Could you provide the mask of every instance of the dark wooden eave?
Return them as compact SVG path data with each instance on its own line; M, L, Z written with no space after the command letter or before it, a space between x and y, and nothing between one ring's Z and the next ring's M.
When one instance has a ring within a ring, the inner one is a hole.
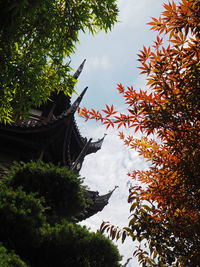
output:
M72 165L81 154L81 165L84 158L87 154L93 153L99 150L103 141L103 139L96 142L91 142L86 151L84 149L88 141L87 138L82 137L74 119L74 115L83 97L87 90L87 86L71 106L69 100L63 101L69 104L68 108L59 115L57 116L53 116L49 121L42 118L22 120L20 120L12 124L0 124L0 142L1 148L6 150L9 146L10 151L15 148L18 150L22 150L21 154L19 158L22 160L38 159L39 158L45 161L50 161L56 164L67 165L71 167Z
M103 210L104 208L108 203L111 196L118 186L114 186L116 187L111 191L104 195L99 195L98 191L87 191L87 195L86 197L90 199L92 202L92 204L90 204L85 215L84 214L81 218L77 218L80 220L84 220L90 217Z

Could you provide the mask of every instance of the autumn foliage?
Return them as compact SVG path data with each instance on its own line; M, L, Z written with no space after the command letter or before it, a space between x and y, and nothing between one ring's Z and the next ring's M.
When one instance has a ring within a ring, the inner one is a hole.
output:
M196 0L181 0L177 5L173 2L165 3L163 12L158 19L152 17L152 22L148 23L153 31L157 31L158 35L152 47L143 47L138 56L140 64L141 73L147 76L146 90L136 90L132 87L125 88L120 83L117 88L120 94L124 97L127 108L127 113L123 114L116 111L113 106L108 106L101 112L84 108L79 113L87 119L95 119L108 127L123 127L132 128L134 135L128 136L123 132L118 133L126 146L136 150L150 163L149 169L144 171L136 170L128 174L133 180L128 201L131 205L130 211L131 213L129 226L121 230L105 222L101 226L102 231L108 230L112 238L124 240L128 234L133 240L137 239L141 244L134 253L144 266L197 266L200 262L200 2ZM135 131L143 136L138 140L134 136ZM141 186L134 185L134 181L141 181ZM162 45L167 38L169 45Z

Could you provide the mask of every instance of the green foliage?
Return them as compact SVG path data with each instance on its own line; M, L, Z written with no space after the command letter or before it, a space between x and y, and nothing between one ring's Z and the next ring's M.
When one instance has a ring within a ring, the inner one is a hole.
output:
M105 1L101 0L90 0L86 1L78 0L24 0L1 0L0 6L0 122L8 123L18 117L27 117L31 107L37 107L44 103L54 91L70 95L74 90L74 86L76 82L70 73L71 69L69 60L70 56L75 51L76 45L79 40L78 35L80 31L95 34L100 30L109 31L115 23L118 12L116 0ZM90 233L87 229L72 223L73 218L85 211L87 201L84 197L85 189L82 184L82 180L67 169L48 164L30 162L17 164L8 172L8 176L1 179L0 188L0 242L0 260L1 266L49 266L117 266L120 259L117 249L105 238L99 234ZM64 218L72 222L66 222Z
M80 0L64 0L22 1L11 1L3 0L0 4L0 72L0 108L1 120L8 123L12 118L13 114L20 116L26 116L31 106L38 106L48 99L53 90L62 91L66 94L71 94L75 85L75 81L70 74L69 56L75 52L76 44L79 40L78 35L79 31L85 32L86 30L93 34L101 30L109 31L116 21L118 12L116 0L105 1L95 0L82 1Z
M0 245L0 261L2 256L6 266L10 266L5 262L14 262L13 266L51 267L64 266L84 266L82 267L97 266L101 267L108 266L119 266L119 262L121 258L117 249L110 240L99 233L91 233L88 229L73 222L72 216L75 216L85 209L86 205L86 201L84 197L85 187L83 187L81 179L66 168L40 162L30 162L26 163L15 163L13 166L1 180L0 189L0 242L2 242L2 249Z
M20 187L16 190L9 188L2 184L0 188L0 240L9 250L13 250L19 255L26 255L30 251L30 247L37 241L40 227L47 221L44 215L44 208L42 205L43 201L41 199L35 198L35 194L26 194Z
M2 267L12 266L17 267L27 267L28 265L23 262L19 257L19 256L14 253L13 251L9 252L7 250L0 242L0 262Z
M45 227L42 232L43 236L43 240L42 245L35 259L34 266L67 266L112 266L119 266L118 262L120 259L119 253L116 247L107 239L99 233L90 233L86 228L76 224L70 223L63 221L62 224L57 224L53 227Z
M47 164L40 161L38 162L32 162L32 161L26 164L24 163L17 163L13 165L6 180L8 185L16 189L21 185L26 193L37 193L38 197L43 197L45 200L46 214L49 222L53 222L58 221L64 218L70 220L73 216L77 216L84 212L86 208L85 188L82 184L83 180L81 179L66 167L62 167L56 166L52 164Z

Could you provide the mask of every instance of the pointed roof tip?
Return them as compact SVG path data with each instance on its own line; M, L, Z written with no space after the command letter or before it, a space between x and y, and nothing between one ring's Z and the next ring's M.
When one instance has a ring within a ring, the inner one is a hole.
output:
M86 60L85 58L84 60L81 64L76 71L73 76L74 79L78 79L78 78L80 75L84 67Z
M83 97L85 94L88 88L89 87L85 87L83 91L81 93L79 97L83 98Z
M97 202L100 203L105 206L106 205L107 205L110 198L113 193L116 189L117 188L120 186L115 186L115 188L107 193L108 194L98 196L96 199Z
M82 99L88 88L87 86L81 93L71 106L68 110L69 113L75 113Z
M93 147L94 149L95 147L96 151L100 149L101 149L101 147L107 134L103 134L105 135L100 139L97 139L99 140L91 143L91 144Z
M108 193L113 193L118 187L119 189L119 186L115 185L115 188Z
M105 196L107 196L108 201L109 199L113 193L117 188L119 188L119 186L115 185L115 188L114 189L109 191Z
M79 105L80 103L88 88L89 87L85 87L78 97L73 104L73 105L77 102Z

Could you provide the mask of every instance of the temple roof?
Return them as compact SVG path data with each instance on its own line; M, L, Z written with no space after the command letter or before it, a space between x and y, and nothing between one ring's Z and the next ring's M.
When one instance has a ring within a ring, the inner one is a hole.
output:
M74 115L87 90L87 86L71 105L71 99L62 92L52 94L51 99L44 104L38 109L33 109L28 119L20 119L10 124L0 124L0 145L1 149L0 154L6 153L9 155L11 162L14 160L20 160L25 161L41 159L46 162L50 162L67 166L72 169L75 173L79 173L85 156L89 154L97 152L101 147L105 136L97 141L92 141L92 138L88 139L82 136L77 125ZM87 218L102 210L108 203L108 201L113 192L117 188L105 194L100 196L98 192L91 191L87 191L87 198L91 199L92 203L89 207L87 213L80 219L82 220ZM85 59L73 76L76 80L79 76L85 63Z
M88 154L97 152L101 147L104 138L98 140L94 142L90 141L86 147L88 140L82 136L79 130L75 120L74 115L81 101L87 90L87 86L74 102L71 106L69 101L65 101L69 106L60 115L54 116L47 120L41 116L39 117L33 115L29 118L24 120L19 120L11 124L0 124L0 137L6 139L13 138L20 143L24 145L28 144L29 150L32 145L34 151L37 147L40 149L44 149L48 150L48 144L51 145L54 143L53 151L51 148L51 155L54 159L54 163L60 162L63 165L68 165L70 168L81 154L81 164L82 164L84 157ZM65 153L64 150L69 150L69 153ZM41 154L41 151L37 153ZM56 147L58 148L56 152Z

